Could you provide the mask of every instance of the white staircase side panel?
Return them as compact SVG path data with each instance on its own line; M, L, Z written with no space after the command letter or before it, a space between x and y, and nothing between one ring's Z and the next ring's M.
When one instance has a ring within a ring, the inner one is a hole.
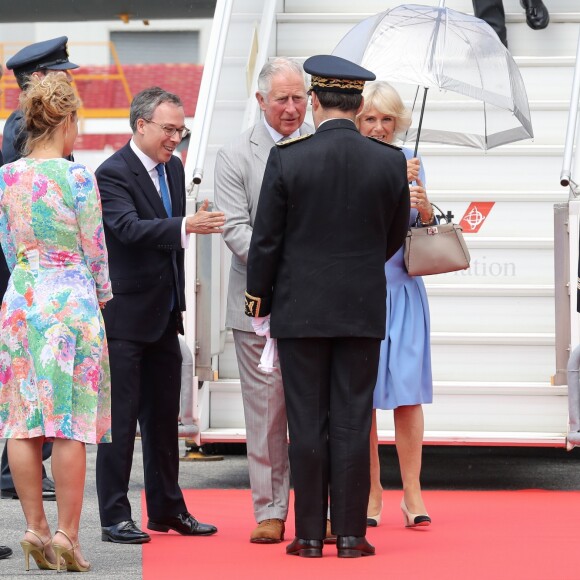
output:
M243 101L244 105L249 96L248 91L246 70L247 58L239 57L225 57L220 74L220 82L218 88L218 101Z
M245 102L237 100L231 101L217 101L211 125L210 147L217 144L216 151L220 148L221 144L225 144L234 139L240 134L242 129L243 115L245 108Z
M258 13L238 14L234 14L231 22L224 54L225 57L243 57L247 59L249 55L254 31L258 27L261 16L261 11Z

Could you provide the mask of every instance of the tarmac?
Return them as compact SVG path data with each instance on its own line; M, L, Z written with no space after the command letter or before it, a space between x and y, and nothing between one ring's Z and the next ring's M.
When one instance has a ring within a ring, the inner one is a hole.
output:
M91 563L91 570L83 578L98 577L102 580L130 580L142 578L142 551L140 545L122 545L102 541L101 536L95 480L96 446L87 446L87 470L83 510L81 518L80 541L85 556ZM180 462L180 484L183 489L196 488L249 488L249 481L246 456L242 455L226 455L222 461L210 461ZM0 544L10 546L14 553L10 558L0 561L0 578L5 579L32 578L42 575L45 579L48 573L37 568L32 558L29 573L24 570L24 559L19 542L22 538L25 527L25 522L19 501L4 499L0 501ZM129 494L133 518L140 526L141 516L141 493L144 488L142 455L140 441L136 440ZM56 525L56 502L50 501L44 503L48 520L53 530ZM180 451L185 454L185 444L180 440ZM50 460L44 463L50 474ZM4 446L3 440L0 444L0 454Z

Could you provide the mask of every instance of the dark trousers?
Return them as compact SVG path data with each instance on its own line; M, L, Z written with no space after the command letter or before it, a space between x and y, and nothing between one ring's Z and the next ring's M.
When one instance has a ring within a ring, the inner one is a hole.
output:
M1 466L0 489L4 490L9 489L15 489L8 462L7 445L5 445L2 455L1 462ZM42 445L42 453L43 461L47 460L51 456L52 450L52 443L47 442ZM42 466L42 477L43 479L47 477L47 473L43 464Z
M285 395L290 439L289 455L295 498L295 533L301 539L323 539L325 534L328 500L330 494L330 514L333 534L363 537L366 533L366 513L370 488L370 467L369 440L372 417L372 403L379 359L380 339L368 338L299 338L295 339L277 339Z
M178 438L178 422L182 357L178 341L176 318L172 316L168 327L161 338L153 343L136 342L112 338L108 340L112 387L111 411L112 415L112 443L100 444L97 452L96 479L101 525L108 526L131 519L131 508L127 496L131 471L137 421L139 421L143 453L145 490L148 515L154 519L174 516L187 511L178 481L179 463Z
M505 19L505 12L502 0L472 0L474 15L488 23L497 34L504 46L508 47Z

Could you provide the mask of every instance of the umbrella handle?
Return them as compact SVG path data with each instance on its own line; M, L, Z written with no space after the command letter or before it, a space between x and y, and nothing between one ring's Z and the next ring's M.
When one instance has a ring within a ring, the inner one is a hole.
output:
M417 155L418 148L423 119L425 106L426 102L428 87L424 87L424 92L419 121L417 132L415 147L414 152L414 157L418 156Z

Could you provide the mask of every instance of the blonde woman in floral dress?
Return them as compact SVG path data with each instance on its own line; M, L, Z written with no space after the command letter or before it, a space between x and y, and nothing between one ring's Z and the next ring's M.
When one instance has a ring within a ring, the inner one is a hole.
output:
M9 463L26 520L26 533L21 543L27 570L32 555L39 568L85 571L90 567L79 548L78 538L86 469L85 444L110 442L110 380L105 332L100 309L112 298L98 189L93 175L84 165L63 159L71 153L77 133L77 113L80 103L64 74L52 73L41 79L33 80L21 97L20 105L26 122L28 156L0 168L0 241L12 274L0 313L0 437L7 438ZM53 439L52 472L55 482L58 513L57 529L53 537L43 508L41 481L41 448L45 439Z

